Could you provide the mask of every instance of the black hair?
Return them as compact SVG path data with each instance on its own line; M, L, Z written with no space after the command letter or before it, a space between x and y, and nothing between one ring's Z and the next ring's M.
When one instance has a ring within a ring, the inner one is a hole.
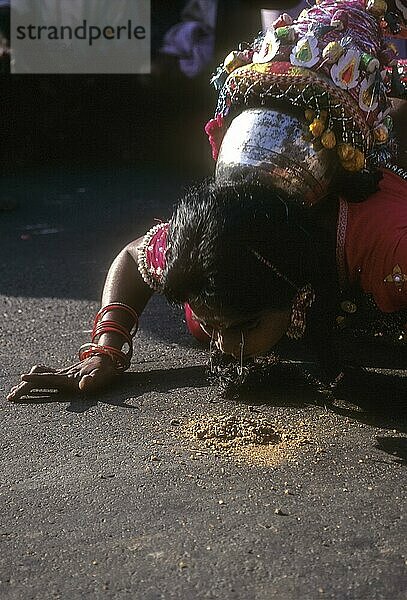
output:
M345 198L348 202L355 203L361 202L367 200L373 194L379 190L379 183L383 176L381 171L372 167L371 171L366 170L354 173L347 171L342 167L338 166L329 187L329 192L331 196Z
M222 316L244 317L265 309L278 311L290 308L299 289L309 282L315 290L317 299L310 313L308 332L321 354L322 362L329 363L327 348L329 333L332 329L333 299L336 295L336 284L334 248L328 235L314 223L309 210L302 207L299 202L289 199L281 192L257 183L238 182L225 184L206 181L199 186L189 191L176 208L170 222L167 245L167 262L163 278L163 291L170 303L202 305Z
M179 304L190 302L202 304L220 313L245 314L256 309L282 310L289 307L298 289L303 285L313 281L318 274L318 260L319 250L315 251L314 242L305 226L307 220L305 212L284 197L282 193L255 183L233 183L222 185L206 181L200 186L192 190L180 201L171 219L168 237L167 265L164 275L164 293L171 302ZM272 267L266 266L260 257L270 263Z

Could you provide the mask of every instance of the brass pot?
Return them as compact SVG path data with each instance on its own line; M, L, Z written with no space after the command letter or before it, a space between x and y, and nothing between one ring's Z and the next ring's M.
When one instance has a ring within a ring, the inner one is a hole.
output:
M254 108L245 110L233 119L226 133L221 146L215 169L215 178L219 181L258 180L286 193L304 204L311 205L316 203L327 194L328 187L335 171L335 153L331 150L317 147L310 138L310 133L306 122L297 117L274 108Z

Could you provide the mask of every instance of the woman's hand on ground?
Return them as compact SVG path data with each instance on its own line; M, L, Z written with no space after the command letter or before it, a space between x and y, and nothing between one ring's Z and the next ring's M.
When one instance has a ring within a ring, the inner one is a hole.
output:
M41 365L37 365L31 368L30 372L21 376L21 383L13 387L7 397L8 401L17 401L24 396L30 395L34 397L33 392L37 390L48 391L54 390L75 393L84 393L96 391L108 385L113 379L117 372L111 359L107 356L97 356L92 356L81 362L72 365L64 369L55 369Z

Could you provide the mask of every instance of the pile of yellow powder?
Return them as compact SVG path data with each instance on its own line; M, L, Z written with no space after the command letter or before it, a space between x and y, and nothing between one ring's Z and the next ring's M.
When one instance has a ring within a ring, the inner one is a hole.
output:
M293 450L309 442L309 437L306 430L305 423L297 423L295 428L281 427L261 416L246 417L237 415L203 415L199 418L188 422L185 429L186 436L195 440L218 455L253 464L268 465L274 465L293 458Z

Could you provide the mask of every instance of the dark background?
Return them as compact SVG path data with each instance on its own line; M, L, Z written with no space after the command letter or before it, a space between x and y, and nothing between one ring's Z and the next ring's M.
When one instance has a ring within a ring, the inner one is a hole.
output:
M17 172L22 168L47 165L89 166L94 165L132 165L155 160L181 170L189 166L202 166L203 173L211 168L210 155L203 131L204 122L209 119L215 104L215 92L210 89L209 82L212 68L226 55L232 42L251 38L261 24L256 3L232 1L220 2L214 64L194 79L189 79L180 73L176 61L160 54L159 50L164 33L178 21L184 1L160 2L152 0L152 74L147 76L135 75L93 76L79 75L1 75L1 106L0 123L2 134L2 168L10 173ZM6 22L3 18L3 30Z
M176 60L163 56L159 51L164 34L170 27L179 21L184 0L161 1L152 0L152 74L147 76L137 75L71 75L0 75L1 97L0 125L2 133L1 166L8 173L16 173L23 168L64 165L77 166L130 166L153 161L168 165L176 170L184 170L190 167L205 175L212 170L209 147L202 129L215 108L216 95L209 85L211 73L228 52L241 41L251 41L260 28L260 8L264 2L237 0L224 0L219 2L214 60L197 78L189 79L180 73ZM290 8L298 2L267 2L268 8L279 7ZM1 25L7 37L7 20L3 13Z

